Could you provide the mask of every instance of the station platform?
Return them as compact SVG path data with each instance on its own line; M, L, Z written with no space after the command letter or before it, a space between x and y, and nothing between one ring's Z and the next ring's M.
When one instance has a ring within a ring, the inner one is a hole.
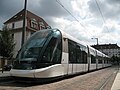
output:
M113 84L111 88L111 90L120 90L120 67L118 71L118 72L113 83Z
M111 89L112 90L120 90L120 67L119 69L116 76L112 86ZM0 72L0 81L5 77L9 77L10 76L10 72L8 71L4 71L3 74L1 70Z

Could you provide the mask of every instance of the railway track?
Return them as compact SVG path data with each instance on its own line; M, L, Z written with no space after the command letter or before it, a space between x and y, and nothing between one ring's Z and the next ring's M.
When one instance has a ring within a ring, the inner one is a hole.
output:
M113 82L115 78L118 71L114 71L111 75L110 73L110 77L109 75L104 81L100 83L100 88L99 86L98 90L110 90L106 88L110 87L106 85L109 85L109 82Z

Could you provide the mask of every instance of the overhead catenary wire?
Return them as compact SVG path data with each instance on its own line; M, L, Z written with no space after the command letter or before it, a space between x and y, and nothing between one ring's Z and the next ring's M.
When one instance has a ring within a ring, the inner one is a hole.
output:
M106 21L104 17L99 4L97 0L95 0L95 2L97 6L99 11L104 24L106 24ZM107 25L106 28L109 34L109 30ZM109 39L108 38L108 40L109 40Z
M86 31L88 29L75 17L70 11L66 9L62 3L58 0L55 1L65 10L78 22ZM87 33L92 35L93 36L88 30L87 32L85 31Z
M83 24L81 24L81 22L79 22L80 21L73 15L72 14L72 13L64 7L64 5L58 0L55 1L58 3L70 14L76 21L80 23L81 26L83 26L85 28Z
M97 0L95 0L97 6L99 11L104 23L106 23L105 19L101 10Z

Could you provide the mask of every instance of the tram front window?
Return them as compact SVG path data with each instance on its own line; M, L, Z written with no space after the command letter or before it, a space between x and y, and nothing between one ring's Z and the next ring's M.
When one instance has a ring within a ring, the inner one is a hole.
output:
M34 34L27 42L22 48L17 57L17 58L19 61L24 59L27 58L36 58L37 59L42 48L46 40L48 35L52 32L50 31L41 31L39 32Z
M38 32L33 35L26 43L21 49L18 54L15 62L13 66L13 68L18 69L32 69L46 67L44 66L54 64L56 63L60 63L60 59L62 50L61 51L62 47L61 34L58 30L43 30L42 32L42 30Z

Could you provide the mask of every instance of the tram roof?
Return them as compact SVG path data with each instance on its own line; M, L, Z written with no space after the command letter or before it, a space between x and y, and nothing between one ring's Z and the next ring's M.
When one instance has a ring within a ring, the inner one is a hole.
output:
M96 54L100 56L108 57L108 56L101 52L96 49L95 49L89 45L88 45L85 43L84 43L78 39L76 38L75 38L69 34L68 34L62 30L55 28L51 29L47 29L50 30L59 30L61 33L63 38L69 39L73 41L86 47L87 48L88 47L92 50L92 54L94 51L98 53Z
M62 34L63 38L65 38L69 39L73 41L86 47L87 47L87 44L82 42L83 41L78 40L80 39L75 38L69 34L68 34L65 32L61 30L60 30Z

